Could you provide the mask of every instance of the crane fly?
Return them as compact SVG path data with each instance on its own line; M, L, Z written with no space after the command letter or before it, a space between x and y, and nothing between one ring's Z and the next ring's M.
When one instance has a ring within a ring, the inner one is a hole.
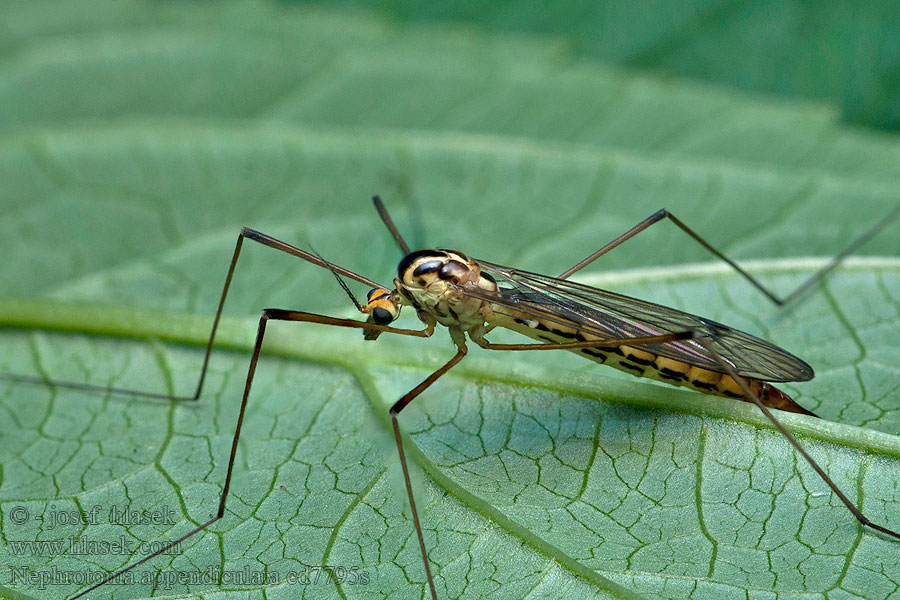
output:
M362 330L365 340L374 341L385 333L429 338L439 325L446 327L457 350L454 356L393 404L389 410L409 504L430 596L438 599L411 481L398 416L406 406L467 355L469 341L487 350L510 351L568 350L590 360L639 376L755 404L827 484L862 525L897 539L900 534L868 520L772 413L772 408L816 417L772 384L812 380L814 371L804 360L765 340L703 317L567 280L570 275L653 224L667 218L734 269L777 304L785 304L803 293L847 256L899 216L899 207L850 245L788 297L778 297L665 209L659 211L555 278L478 259L455 250L430 248L411 251L377 196L373 203L403 253L392 287L384 286L311 253L247 227L239 234L210 333L195 395L174 399L197 400L201 394L220 317L244 239L249 239L292 255L329 270L360 313L368 317L363 321L293 310L265 309L260 318L216 515L187 534L119 570L72 597L79 598L193 536L224 516L244 416L268 321L308 322ZM532 338L533 343L492 343L487 336L498 326ZM392 325L404 307L410 307L424 326L420 329L397 328ZM55 381L59 385L151 397L172 397L163 394ZM365 302L358 302L344 278L370 286Z

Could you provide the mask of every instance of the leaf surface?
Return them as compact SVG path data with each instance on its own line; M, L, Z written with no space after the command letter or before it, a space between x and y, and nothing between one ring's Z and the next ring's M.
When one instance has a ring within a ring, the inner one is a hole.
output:
M16 4L2 14L0 99L0 371L182 395L193 390L217 296L241 225L259 229L389 285L400 255L367 199L379 192L412 246L454 247L471 255L548 274L557 274L663 206L783 294L896 206L898 143L892 138L839 128L830 111L577 63L561 44L543 38L488 36L454 26L402 27L369 15L244 1L216 5L77 1ZM469 357L401 415L440 598L888 598L898 578L897 545L864 531L753 407L638 380L565 353L491 353L473 347ZM357 332L312 325L272 324L248 408L224 520L132 572L135 577L94 593L113 597L422 598L424 579L386 408L452 354L443 332L429 340L383 337L367 344ZM80 576L114 571L148 553L136 544L173 540L210 518L217 507L259 310L270 305L351 317L356 313L329 272L248 241L244 245L203 397L196 403L143 400L0 380L0 564L6 565L0 595L12 598L65 598L87 586ZM896 223L795 305L779 311L670 223L660 223L578 274L582 281L697 313L764 337L811 362L818 377L784 389L827 421L786 415L784 421L871 519L897 529L898 387L900 296ZM122 520L125 510L156 514L155 523Z

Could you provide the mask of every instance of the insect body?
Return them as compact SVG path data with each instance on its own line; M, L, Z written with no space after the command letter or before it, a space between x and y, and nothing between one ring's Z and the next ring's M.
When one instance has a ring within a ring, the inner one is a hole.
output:
M700 332L713 342L719 354L726 357L763 403L770 407L815 416L768 382L805 381L814 378L813 370L806 362L771 343L713 321L655 304L570 282L469 258L458 251L425 249L407 255L398 266L397 291L392 297L415 308L420 319L429 326L438 323L447 326L455 342L462 343L466 332L475 343L483 344L488 326L500 326L543 342L562 344L573 342L592 342L629 337L656 336L687 331ZM607 348L591 347L574 347L569 350L599 363L639 376L694 389L700 392L749 401L734 378L727 374L703 346L692 340L679 340L636 347L624 345ZM392 314L399 315L399 302Z

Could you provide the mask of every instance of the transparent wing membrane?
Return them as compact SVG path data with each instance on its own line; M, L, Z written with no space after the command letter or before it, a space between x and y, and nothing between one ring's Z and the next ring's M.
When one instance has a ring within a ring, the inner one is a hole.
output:
M483 270L494 277L500 286L498 294L468 286L460 288L461 292L560 326L573 329L586 335L602 338L644 337L692 331L706 338L715 351L728 362L739 375L768 382L808 381L814 376L813 370L806 362L777 346L754 336L708 319L642 300L562 279L503 266L478 259ZM721 373L727 372L709 350L695 340L688 339L642 346L647 352Z

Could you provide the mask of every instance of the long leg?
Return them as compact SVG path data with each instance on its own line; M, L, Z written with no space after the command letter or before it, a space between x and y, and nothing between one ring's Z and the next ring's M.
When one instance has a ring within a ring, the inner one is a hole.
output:
M462 359L467 353L466 346L458 346L457 354L446 363L400 399L391 407L390 414L412 515L432 600L437 600L437 596L423 535L414 497L397 417L408 404ZM476 341L481 347L496 350L543 350L622 345L626 343L661 343L693 337L690 332L640 338L632 338L625 340L575 342L568 343L530 344L494 344L482 339Z
M194 393L188 396L171 395L162 393L143 391L89 384L60 381L47 381L43 378L36 376L12 374L1 374L0 378L16 381L32 383L49 383L55 386L81 390L102 391L122 395L150 398L180 400L197 400L202 392L215 337L225 302L242 246L245 237L264 245L297 257L317 265L327 268L337 275L342 275L373 287L381 287L379 284L353 272L333 264L314 254L307 252L261 232L244 227L239 234L221 293L206 346L197 384Z
M403 329L305 312L279 309L265 309L260 319L257 334L245 384L227 466L225 480L220 497L217 512L213 518L152 553L119 570L72 597L72 600L81 597L112 580L149 560L163 553L203 530L223 517L225 512L226 501L231 482L238 444L248 399L268 321L275 320L319 323L336 326L379 331L419 337L429 337L433 332L433 326L420 330ZM428 385L416 389L416 395Z
M737 374L733 367L721 356L703 336L694 334L693 339L708 351L728 375L736 381L747 399L757 406L769 420L787 439L791 444L833 491L840 500L862 525L900 540L900 534L883 526L874 523L864 516L859 508L844 494L811 456L806 451L795 438L763 403L750 387L746 379Z
M678 339L691 339L704 347L725 372L737 382L747 400L756 405L824 481L847 508L862 525L877 531L900 539L900 534L883 526L874 523L864 516L859 508L842 492L821 467L807 452L762 401L752 389L745 378L739 375L731 365L715 349L706 338L692 331L687 331L660 336L612 339L601 341L540 344L493 344L484 340L477 342L481 347L492 350L525 350L568 349L595 346L617 346L622 345L635 346L668 342Z
M468 351L464 345L460 345L456 354L445 364L430 375L418 385L398 400L390 409L390 414L399 455L409 502L422 557L427 580L431 594L433 600L438 600L428 558L421 526L417 512L416 506L398 422L398 415L412 400L418 396L464 357Z
M774 303L781 306L789 303L801 295L832 270L845 258L854 252L885 228L900 215L900 205L883 219L848 245L823 267L801 284L791 293L783 297L777 295L723 253L711 245L698 234L667 210L661 209L559 275L563 280L627 240L665 218L669 219L692 238L717 257L729 265Z
M402 252L405 254L410 254L410 249L408 245L402 237L379 196L376 195L372 198L374 206L378 212L380 217L394 238Z

